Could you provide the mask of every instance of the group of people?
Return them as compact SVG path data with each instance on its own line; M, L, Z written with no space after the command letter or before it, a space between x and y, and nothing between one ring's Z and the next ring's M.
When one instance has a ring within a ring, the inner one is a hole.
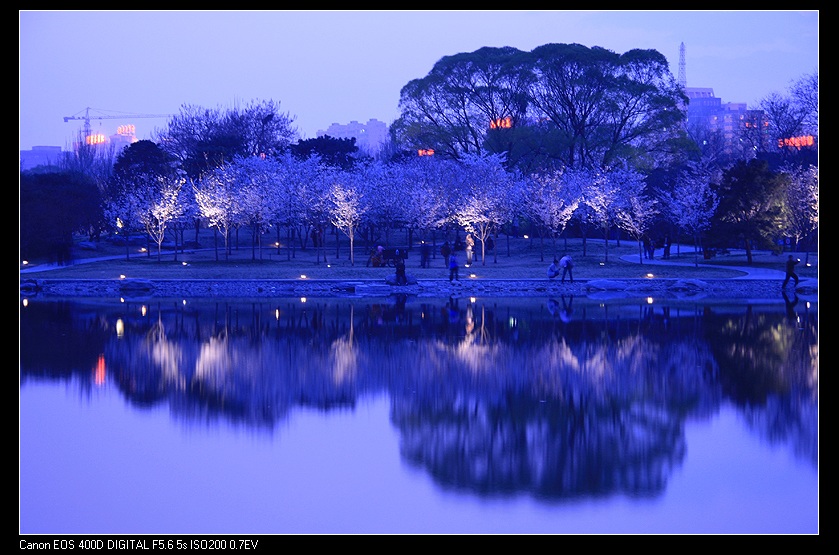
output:
M655 257L656 243L652 240L650 236L645 234L643 237L643 243L644 257L647 259L654 259ZM658 242L658 245L663 249L662 256L663 259L669 259L671 251L671 243L669 235L665 235L663 239Z
M573 260L570 255L566 255L559 259L554 258L553 263L548 267L547 274L549 278L553 279L560 276L561 272L561 282L564 283L567 274L572 284L573 282Z

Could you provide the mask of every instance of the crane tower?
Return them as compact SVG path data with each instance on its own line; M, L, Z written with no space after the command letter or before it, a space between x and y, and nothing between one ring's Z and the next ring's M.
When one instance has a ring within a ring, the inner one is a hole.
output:
M124 119L147 118L168 118L172 114L141 114L121 113L114 115L91 115L90 113L93 108L86 107L82 116L80 112L72 116L67 116L63 118L64 122L75 120L84 120L84 136L86 141L89 141L92 134L91 129L90 120L95 119L103 120L106 119Z

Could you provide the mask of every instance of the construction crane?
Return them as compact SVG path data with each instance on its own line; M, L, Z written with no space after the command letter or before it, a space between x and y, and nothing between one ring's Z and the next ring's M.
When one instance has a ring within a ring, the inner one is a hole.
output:
M72 116L67 116L63 118L65 123L72 120L84 120L84 135L86 139L91 136L91 129L90 120L95 119L124 119L147 118L166 118L171 117L171 114L130 114L108 115L90 115L90 110L96 110L89 107L84 110L84 115L78 115L82 112Z

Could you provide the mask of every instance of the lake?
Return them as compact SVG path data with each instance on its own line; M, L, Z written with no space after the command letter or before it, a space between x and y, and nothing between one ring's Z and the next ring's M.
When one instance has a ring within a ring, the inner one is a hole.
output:
M704 299L686 300L562 298L420 298L401 295L386 298L178 299L25 299L20 308L19 519L21 534L815 534L819 533L818 348L817 304L804 301L757 304Z

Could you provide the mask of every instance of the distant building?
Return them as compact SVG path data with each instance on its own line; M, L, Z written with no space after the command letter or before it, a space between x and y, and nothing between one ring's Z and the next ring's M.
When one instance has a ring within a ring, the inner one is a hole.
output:
M327 135L334 138L342 139L355 138L360 151L373 156L379 151L387 139L388 135L388 129L386 124L376 119L370 119L366 124L362 124L357 121L353 120L349 124L343 125L336 123L331 124L326 131L320 130L316 133L318 138Z
M685 87L685 92L689 99L687 110L687 126L692 136L700 142L700 147L706 148L712 145L722 153L731 156L738 156L743 154L745 150L758 151L765 151L771 148L768 131L768 123L762 110L748 109L746 103L724 102L715 96L712 88Z
M29 170L38 166L57 166L62 156L62 149L58 146L35 146L30 150L20 150L20 171L24 171Z

